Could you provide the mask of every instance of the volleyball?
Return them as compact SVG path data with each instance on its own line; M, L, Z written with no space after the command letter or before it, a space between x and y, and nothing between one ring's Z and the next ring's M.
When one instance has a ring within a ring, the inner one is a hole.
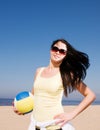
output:
M14 101L14 106L16 109L17 110L22 113L25 114L29 113L33 110L34 106L34 98L31 92L25 91L18 93L15 98Z

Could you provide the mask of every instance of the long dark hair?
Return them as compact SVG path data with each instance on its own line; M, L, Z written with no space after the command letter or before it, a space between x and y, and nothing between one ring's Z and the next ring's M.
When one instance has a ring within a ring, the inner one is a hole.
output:
M89 58L87 54L77 50L65 40L63 39L59 39L54 41L53 42L51 46L52 47L58 42L60 41L61 42L65 44L67 49L67 53L65 57L60 66L60 71L63 85L64 89L64 92L65 96L68 96L68 92L69 93L76 89L76 85L80 83L86 76L86 71L88 68L90 64L89 63Z

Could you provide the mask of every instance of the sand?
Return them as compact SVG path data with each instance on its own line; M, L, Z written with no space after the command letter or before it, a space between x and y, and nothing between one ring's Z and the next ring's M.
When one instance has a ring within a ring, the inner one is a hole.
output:
M27 130L28 128L28 126L30 121L30 117L31 113L21 116L14 113L13 110L12 106L0 106L0 130ZM76 129L77 130L100 130L100 105L94 105L90 106L83 112L74 119L71 121L73 125ZM68 112L72 111L76 106L64 106L65 111Z

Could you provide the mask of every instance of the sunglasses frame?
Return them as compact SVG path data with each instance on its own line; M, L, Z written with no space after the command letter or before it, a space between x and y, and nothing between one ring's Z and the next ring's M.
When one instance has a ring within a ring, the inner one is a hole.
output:
M51 46L51 51L55 52L59 52L61 55L66 55L66 53L67 51L63 49L59 49L58 47L54 46L52 48Z

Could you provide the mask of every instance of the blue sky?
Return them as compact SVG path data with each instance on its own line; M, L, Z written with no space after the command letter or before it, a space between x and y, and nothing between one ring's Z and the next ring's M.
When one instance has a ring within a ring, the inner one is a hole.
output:
M86 0L82 1L78 0L24 0L1 0L0 3L0 98L10 98L14 97L18 92L26 90L31 91L33 83L34 74L37 67L43 66L47 66L49 62L49 52L50 46L53 40L60 38L64 38L74 46L75 48L87 53L89 56L91 65L87 72L87 76L85 82L96 94L100 94L100 89L99 85L100 77L100 57L99 59L100 53L100 0Z

